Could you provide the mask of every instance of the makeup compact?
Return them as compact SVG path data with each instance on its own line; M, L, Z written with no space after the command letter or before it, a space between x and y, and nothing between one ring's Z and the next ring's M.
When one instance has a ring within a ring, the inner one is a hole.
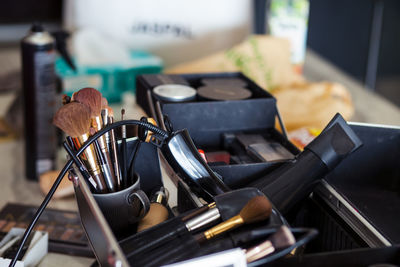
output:
M242 100L250 98L252 96L252 92L249 90L245 88L226 85L206 85L208 86L198 87L197 91L199 98L206 100L226 101L231 100Z
M228 78L203 78L201 81L203 85L213 85L218 86L216 85L240 87L245 87L248 85L247 82L240 78L230 77Z
M193 88L189 86L178 84L164 84L156 86L153 90L153 94L158 98L163 101L170 102L186 102L190 101L195 100L196 96L196 90Z

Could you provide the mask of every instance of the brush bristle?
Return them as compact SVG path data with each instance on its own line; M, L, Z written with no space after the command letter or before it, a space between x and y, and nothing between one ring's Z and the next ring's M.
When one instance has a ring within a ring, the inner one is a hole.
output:
M288 227L283 225L271 236L270 240L276 249L280 249L288 247L294 244L296 241L294 236Z
M245 223L251 223L260 221L265 220L269 217L272 211L272 206L269 200L264 196L257 196L255 197L254 197L244 206L240 212L240 215L243 219Z
M73 100L81 103L89 107L91 113L91 117L95 117L99 116L101 111L102 105L102 94L97 90L93 88L85 88L81 89L73 94Z
M53 124L59 128L63 131L68 135L72 137L77 137L82 135L86 133L89 129L91 121L90 116L90 111L88 107L80 103L76 102L70 102L59 109L56 113L53 119Z

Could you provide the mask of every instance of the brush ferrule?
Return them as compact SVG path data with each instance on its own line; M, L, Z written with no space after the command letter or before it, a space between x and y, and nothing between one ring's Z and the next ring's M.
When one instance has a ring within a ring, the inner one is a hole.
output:
M121 127L121 134L122 138L126 138L126 127L127 126L123 125Z
M102 123L102 127L106 127L109 124L108 109L102 109L101 113ZM111 146L110 141L111 143L110 137L110 133L108 132L107 131L104 135L106 144L107 146L108 151L112 150L111 149Z
M95 174L101 173L100 170L98 162L96 156L94 146L91 144L86 148L84 152L88 165L88 169L94 173ZM86 142L89 138L89 134L85 134L79 137L78 137L80 144L81 145Z
M239 215L233 217L228 220L217 225L208 230L209 231L204 232L204 235L206 238L208 240L220 234L233 229L243 224L244 224L244 222L243 218Z
M104 178L100 169L96 156L95 150L93 144L91 144L85 149L84 154L85 156L84 160L89 171L93 178L96 182L98 184L99 190L100 191L104 191L105 189L105 185ZM84 134L77 138L79 139L80 145L81 145L86 142L89 138L89 134Z
M213 208L209 210L187 221L185 224L188 231L193 231L219 219L220 218L220 214L218 209L217 208Z

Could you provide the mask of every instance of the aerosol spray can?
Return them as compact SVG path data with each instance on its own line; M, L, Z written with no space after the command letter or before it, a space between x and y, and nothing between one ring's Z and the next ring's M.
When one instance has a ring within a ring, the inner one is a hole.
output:
M43 29L42 25L38 24L34 24L27 36L22 39L21 44L24 111L25 151L25 164L26 176L28 179L37 180L40 174L54 168L55 159L57 144L57 134L56 129L52 124L52 119L56 109L56 77L54 68L55 56L55 43L53 37Z

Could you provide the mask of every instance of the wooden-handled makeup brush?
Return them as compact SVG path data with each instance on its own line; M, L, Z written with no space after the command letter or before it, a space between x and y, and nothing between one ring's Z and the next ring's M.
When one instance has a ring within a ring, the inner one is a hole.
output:
M201 234L196 236L197 242L201 243L214 237L218 235L238 227L242 225L261 221L268 219L272 211L272 206L269 200L264 196L255 196L247 202L247 203L241 210L239 214L215 226Z
M87 87L79 90L73 94L73 100L81 103L89 107L92 120L91 124L97 131L101 129L103 124L101 120L101 114L102 104L105 104L106 100L102 96L100 92L96 89ZM108 168L107 173L111 173L111 176L105 176L106 180L106 184L109 191L112 192L116 191L118 183L114 174L113 165L111 161L110 153L107 149L106 141L104 136L98 137L98 142L102 153L106 162L105 168Z
M88 132L91 124L90 111L88 107L80 103L76 102L70 102L59 109L56 113L53 119L53 124L59 128L72 138L77 149L85 142L90 138ZM84 152L82 159L85 163L90 173L98 186L98 190L101 192L105 192L107 191L103 176L100 170L93 145L90 145Z

